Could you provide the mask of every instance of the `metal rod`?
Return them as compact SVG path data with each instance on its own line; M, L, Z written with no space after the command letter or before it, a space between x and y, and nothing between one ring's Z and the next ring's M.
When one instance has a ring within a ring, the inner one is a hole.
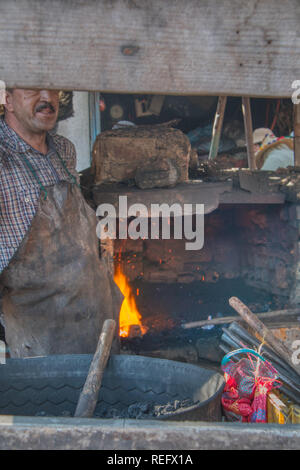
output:
M263 323L251 310L236 297L232 297L229 299L229 303L241 316L252 329L259 334L259 336L269 344L274 351L286 361L299 376L299 374L297 370L291 361L291 352L280 339L275 336Z
M269 354L268 355L264 349L262 353L267 360L273 364L278 373L278 377L281 382L280 390L287 396L294 400L296 403L300 403L300 396L299 381L294 382L292 378L285 369L281 367L281 365L274 364L274 360L275 352L270 359ZM233 346L235 350L241 347L245 347L254 348L255 341L250 341L250 343L242 341L235 336L229 329L225 329L221 339L220 348L226 354L231 351Z
M192 322L186 323L182 325L182 328L187 329L191 328L204 326L209 325L217 325L229 323L237 321L242 320L239 316L227 316L229 317L213 318L210 320L203 320ZM300 315L300 308L298 309L291 309L272 311L259 313L255 313L258 318L263 318L268 320L282 316L293 316ZM300 321L294 323L298 323L298 326L300 326ZM286 320L288 323L289 321L287 318Z
M285 369L286 373L290 375L297 385L299 385L299 376L295 374L294 370L277 354L270 348L265 344L261 348L261 353L273 363L277 364L284 369ZM261 345L260 341L258 341L255 337L251 335L243 328L237 323L233 323L226 331L234 332L241 340L246 342L250 347L255 347L258 349Z
M218 99L217 107L215 115L212 133L212 138L210 148L209 156L209 160L215 159L217 157L220 139L225 111L227 101L227 97L225 96L220 96Z
M291 387L298 393L300 398L300 393L299 376L295 377L294 371L291 372L287 370L288 364L287 364L279 359L276 353L269 349L263 346L261 349L261 354L273 365L280 375L280 379L284 381L287 385ZM237 344L238 348L243 347L248 347L252 349L258 349L259 343L255 338L251 338L251 334L249 339L245 339L245 335L241 332L232 333L231 329L223 329L224 333L222 336L221 341L225 341L225 343L229 343L228 339ZM241 333L243 337L238 336Z

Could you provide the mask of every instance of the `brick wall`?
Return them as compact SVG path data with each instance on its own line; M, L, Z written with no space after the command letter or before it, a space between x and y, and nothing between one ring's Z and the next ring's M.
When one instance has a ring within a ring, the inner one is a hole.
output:
M214 282L220 279L229 279L241 277L250 285L281 295L292 296L300 303L300 263L298 242L300 227L300 207L293 205L270 205L242 206L234 205L221 206L214 212L205 216L205 238L203 250L195 251L185 251L186 240L115 240L115 260L121 262L123 271L131 281L139 277L145 280L153 282L191 282L197 280L203 282Z

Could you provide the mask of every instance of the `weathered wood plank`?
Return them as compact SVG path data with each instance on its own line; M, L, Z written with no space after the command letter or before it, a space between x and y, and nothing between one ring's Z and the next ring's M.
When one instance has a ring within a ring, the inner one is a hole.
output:
M300 0L191 0L97 0L0 0L0 77L9 86L126 92L165 93L253 96L291 96L291 83L300 76L300 39L299 35L300 13Z
M300 440L300 427L296 425L227 423L183 422L171 422L143 420L108 420L80 418L50 418L1 416L0 421L0 429L1 433L0 450L113 450L153 450L156 455L158 450L173 450L175 455L185 450L299 450ZM192 455L192 460L194 464L198 461Z

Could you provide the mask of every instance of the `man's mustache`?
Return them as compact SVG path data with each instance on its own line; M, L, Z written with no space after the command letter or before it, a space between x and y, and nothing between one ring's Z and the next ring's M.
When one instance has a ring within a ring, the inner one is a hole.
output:
M43 103L36 107L35 112L40 112L45 109L49 109L50 110L54 113L56 111L52 104L50 103L44 102L46 103Z

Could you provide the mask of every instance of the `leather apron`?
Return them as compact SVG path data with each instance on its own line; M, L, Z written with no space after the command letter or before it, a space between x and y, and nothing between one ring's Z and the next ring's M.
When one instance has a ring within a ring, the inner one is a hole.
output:
M64 181L45 188L48 196L41 192L38 207L30 228L12 259L0 276L0 284L4 285L2 304L4 317L6 341L9 347L11 357L26 357L57 354L94 354L104 320L108 318L118 319L121 302L120 292L109 273L106 263L99 258L99 241L96 234L97 219L94 212L85 201L77 185Z

